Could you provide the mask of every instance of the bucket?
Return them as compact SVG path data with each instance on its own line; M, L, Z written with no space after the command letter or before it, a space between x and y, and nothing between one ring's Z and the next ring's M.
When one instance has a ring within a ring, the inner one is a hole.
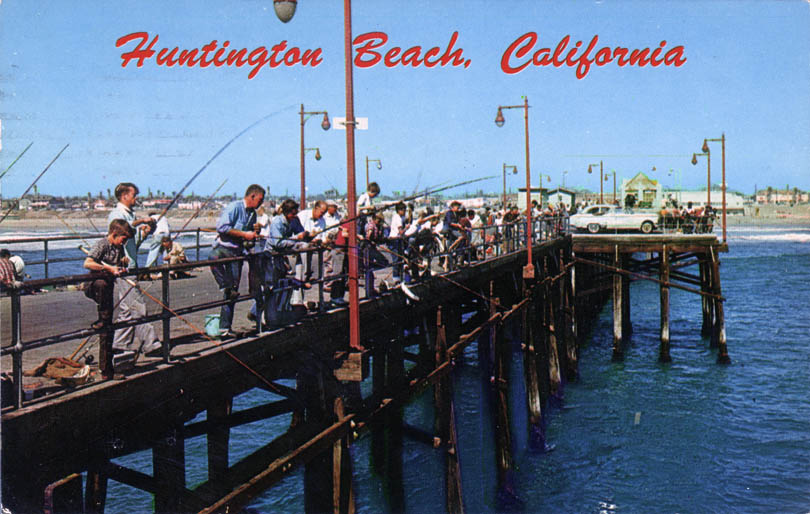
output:
M216 337L220 335L220 316L217 314L210 314L205 316L204 320L205 324L205 330L207 335L212 337Z

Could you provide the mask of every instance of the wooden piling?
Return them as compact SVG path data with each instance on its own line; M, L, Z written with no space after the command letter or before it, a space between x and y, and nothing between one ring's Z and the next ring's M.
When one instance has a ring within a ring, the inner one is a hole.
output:
M613 278L613 296L612 300L613 306L613 361L619 361L623 359L623 347L622 332L624 316L623 315L623 308L624 304L623 297L624 288L622 275L619 273L614 273ZM613 264L615 268L622 268L621 256L618 245L614 245L614 255Z
M631 319L630 296L630 291L631 277L625 273L621 275L622 281L622 335L625 340L629 339L632 334L633 330ZM630 259L629 255L623 254L621 257L622 265L622 269L629 270Z
M458 456L457 440L452 385L452 379L449 375L445 375L434 385L434 405L435 409L434 426L435 437L434 446L444 448L445 480L445 508L448 513L460 513L464 512L462 495L460 462ZM437 332L435 343L435 367L442 365L447 359L448 331L454 342L459 334L453 334L443 319L443 311L441 307L437 311L437 316L436 320Z
M663 363L671 362L670 349L670 292L667 284L670 278L670 265L669 252L665 243L660 254L660 277L661 281L660 288L660 340L659 361Z
M207 420L211 423L212 427L207 436L208 464L208 477L210 482L218 482L224 479L227 474L229 466L229 440L230 430L225 421L232 411L232 397L223 397L214 400L209 406L207 412Z
M491 324L490 335L490 343L494 350L494 373L493 380L495 411L495 437L497 476L497 495L499 503L508 505L514 503L517 499L514 483L508 403L508 370L509 362L507 344L503 336L503 324ZM497 314L497 302L494 297L494 282L490 282L490 316Z
M535 316L535 306L532 300L522 313L523 329L523 364L528 416L529 444L530 448L541 451L545 446L545 437L542 416L542 403L539 386L539 380L537 372L537 341L535 337L537 330ZM524 296L529 297L534 296L534 292L529 288L528 282L524 282Z
M107 489L107 476L104 469L108 461L103 462L99 461L96 466L88 470L86 478L85 491L85 513L90 514L103 514L105 509Z
M333 488L332 503L333 514L352 514L356 512L356 508L352 480L352 473L351 456L349 451L351 432L333 443L332 467L332 484ZM338 397L334 401L333 408L335 419L340 420L346 416L345 407L342 398Z
M387 493L390 511L399 512L405 510L405 494L403 482L403 406L389 410L385 417L386 437L387 441L385 459L384 489ZM400 344L390 344L387 354L386 381L386 391L387 397L391 397L406 386L406 378L404 366L404 350ZM401 329L397 333L402 334Z
M566 261L571 262L571 250L569 246L566 250L561 250L561 257L560 261L562 270L568 270L566 274L562 279L561 285L563 293L563 298L561 304L561 308L563 312L563 324L566 353L566 367L565 372L567 380L574 380L578 375L578 354L576 328L576 317L574 295L574 267L567 268ZM565 258L567 253L568 259Z
M558 331L557 318L554 306L554 299L549 281L545 281L544 286L543 303L545 316L544 323L546 330L546 340L548 347L548 363L550 395L553 397L560 398L562 393L562 381L559 360L557 329ZM549 258L546 254L543 259L543 277L547 277L551 276L551 270L549 264Z
M713 321L711 299L705 295L701 295L702 317L701 336L706 337L711 337ZM707 256L704 254L699 257L699 267L700 273L701 291L707 293L711 291L711 275L710 266L707 261Z
M155 482L161 487L154 494L155 513L176 513L184 510L180 502L181 495L177 492L185 490L185 451L183 425L179 424L175 426L163 437L157 440L152 450L153 458L153 470Z
M714 317L713 338L716 342L718 349L718 353L717 362L721 364L730 364L731 362L727 349L723 302L721 298L722 294L719 269L719 261L714 247L710 247L710 251L712 271L712 290L715 296L712 300L714 304Z

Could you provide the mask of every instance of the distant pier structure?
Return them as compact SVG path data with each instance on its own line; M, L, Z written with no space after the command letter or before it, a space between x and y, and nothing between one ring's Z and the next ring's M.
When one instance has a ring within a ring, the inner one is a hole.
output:
M613 357L620 360L632 328L629 297L631 280L650 280L660 285L660 361L670 362L669 295L673 287L693 293L702 300L702 331L718 349L718 363L728 363L718 256L728 248L713 235L569 235L564 228L541 232L530 253L516 242L491 253L485 248L478 258L422 279L405 291L398 288L367 297L360 303L361 351L349 348L347 308L319 311L286 328L268 332L252 331L216 344L201 338L186 338L161 360L136 367L124 380L90 384L29 400L19 395L2 413L2 502L13 512L104 512L109 481L116 481L153 494L155 512L237 513L299 466L304 468L304 511L354 512L358 500L352 486L353 466L350 446L363 435L371 437L371 469L381 477L391 512L404 510L407 496L402 477L416 471L403 466L402 448L405 437L426 444L442 460L443 476L422 478L438 483L447 512L465 511L453 390L453 369L462 359L477 358L491 411L482 413L493 425L493 459L498 504L505 508L519 504L520 491L513 478L512 437L524 437L539 454L545 447L544 412L550 400L562 401L566 382L577 379L580 342L588 336L589 326L609 300L613 307ZM269 442L232 463L231 428L283 415L291 419ZM23 360L25 345L19 298L11 298L14 322L11 345L4 345L4 365L32 367L39 362ZM206 481L191 487L186 481L188 439L206 437ZM434 417L426 427L405 418L404 404L427 389L432 389ZM510 401L512 352L521 352L524 399L520 406ZM256 387L269 392L268 401L236 411L233 398ZM117 457L151 450L151 469L133 469L114 462ZM510 429L513 409L525 409L529 421L527 434L515 435ZM179 314L164 307L152 319L163 320L166 336ZM163 288L168 288L170 267L164 267ZM700 273L687 273L689 266L697 266ZM39 336L38 349L49 343ZM463 351L474 344L477 352Z

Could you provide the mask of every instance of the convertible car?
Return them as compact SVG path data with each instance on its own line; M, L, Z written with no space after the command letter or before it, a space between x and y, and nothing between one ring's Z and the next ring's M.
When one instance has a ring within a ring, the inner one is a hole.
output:
M647 234L655 230L658 222L658 217L657 213L637 212L623 209L613 205L604 205L600 204L587 207L581 212L570 217L570 225L572 230L587 231L594 234L604 231L625 230L635 230Z

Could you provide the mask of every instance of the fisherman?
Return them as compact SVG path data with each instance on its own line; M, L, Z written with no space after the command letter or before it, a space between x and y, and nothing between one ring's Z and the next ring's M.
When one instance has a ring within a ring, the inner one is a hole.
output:
M90 327L95 330L103 330L99 335L99 370L104 380L111 380L115 378L123 378L123 375L114 375L113 358L113 334L111 328L114 308L113 297L115 277L119 276L126 271L128 260L125 254L124 244L135 236L135 231L125 220L115 219L110 222L107 235L98 241L88 255L84 262L84 268L98 274L84 289L85 295L96 302L97 306L98 318Z
M375 182L371 182L368 186L366 192L360 195L360 196L357 200L357 209L358 223L357 234L365 234L366 216L373 211L374 207L373 204L374 198L378 196L380 192L380 186Z
M164 237L170 236L170 228L166 216L161 216L160 213L152 212L148 215L155 223L155 228L151 235L149 242L150 245L145 267L149 268L156 265L158 259L163 251L162 242Z
M242 200L237 200L227 205L218 218L216 230L218 234L208 258L214 260L243 256L247 254L247 246L251 246L258 237L259 227L257 223L256 208L263 203L265 192L264 188L256 184L252 184L247 189ZM235 304L239 294L238 290L241 277L243 260L238 261L211 265L211 271L227 303L221 307L220 316L220 338L233 337L232 326Z
M388 240L388 245L393 253L393 278L395 282L402 280L403 260L403 254L405 251L404 236L409 224L406 218L407 205L403 202L399 202L395 207L395 211L391 218L389 235Z
M14 264L10 261L11 255L8 249L0 249L0 291L4 292L10 289L15 289L22 286L22 282L16 279Z
M163 250L165 254L163 258L169 265L173 265L187 263L188 261L184 251L184 247L179 242L175 241L169 236L163 236L161 243ZM187 278L193 276L185 271L172 271L170 274L171 278Z
M252 308L248 318L255 322L259 313L263 308L266 325L271 329L279 328L296 321L302 311L295 311L290 304L293 280L287 278L288 269L286 253L292 250L306 249L308 245L303 242L306 232L293 233L292 221L297 218L299 204L291 199L285 199L279 207L280 213L271 220L269 235L262 258L263 282L263 291L258 304Z
M108 225L117 219L126 221L134 231L134 237L127 238L124 248L128 272L138 269L137 253L138 248L155 227L155 221L149 217L137 218L133 209L136 204L139 191L135 184L128 182L117 184L114 193L118 203L110 212L107 219ZM147 354L161 348L161 343L152 324L145 323L116 330L112 348L118 352L131 351L142 354ZM122 322L146 316L146 301L143 294L137 284L138 276L132 276L128 281L118 277L115 288L118 311L116 322Z

